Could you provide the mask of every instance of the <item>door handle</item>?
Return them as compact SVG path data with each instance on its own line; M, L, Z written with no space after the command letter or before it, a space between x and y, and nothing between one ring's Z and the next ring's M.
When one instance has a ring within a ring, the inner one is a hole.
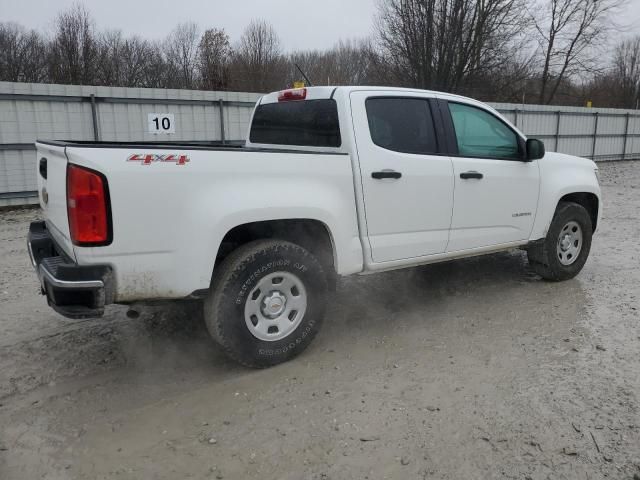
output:
M40 159L39 164L39 172L41 176L45 179L47 179L47 159L43 157L43 158Z
M475 171L467 171L469 172L464 172L460 174L460 178L463 179L481 179L483 178L483 174L479 172Z
M371 176L375 179L398 179L402 177L402 173L392 170L384 170L382 171L372 172Z

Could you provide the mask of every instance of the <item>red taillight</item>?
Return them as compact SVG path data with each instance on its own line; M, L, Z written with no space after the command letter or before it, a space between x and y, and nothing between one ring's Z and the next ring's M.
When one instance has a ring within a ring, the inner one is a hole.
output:
M110 223L107 184L106 180L100 173L69 163L67 170L67 206L71 240L77 246L88 246L107 245L111 240Z
M299 88L297 89L293 89L281 91L278 96L278 101L289 101L302 100L306 99L307 92L307 88Z

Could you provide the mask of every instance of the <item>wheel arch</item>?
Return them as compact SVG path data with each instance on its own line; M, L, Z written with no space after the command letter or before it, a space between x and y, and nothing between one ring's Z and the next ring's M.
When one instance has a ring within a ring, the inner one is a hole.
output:
M591 192L575 192L566 194L559 199L556 206L556 211L561 202L571 202L576 203L584 207L589 214L592 224L592 232L595 232L598 224L600 201L597 195Z
M329 226L320 220L308 218L295 218L291 219L278 219L254 221L241 224L229 229L224 235L216 253L214 269L233 251L242 245L255 240L266 239L277 239L291 242L301 246L317 257L325 271L330 288L335 288L338 262L335 240Z

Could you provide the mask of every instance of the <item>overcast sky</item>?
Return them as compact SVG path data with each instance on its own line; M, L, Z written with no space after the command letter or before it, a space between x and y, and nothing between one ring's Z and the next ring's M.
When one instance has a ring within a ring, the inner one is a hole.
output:
M203 28L212 27L224 28L234 42L239 38L243 30L252 18L264 18L275 27L286 50L322 48L332 47L339 39L361 38L371 34L377 0L323 0L315 2L307 0L82 0L83 4L91 11L99 29L119 29L127 33L135 33L145 38L160 39L179 22L194 21ZM28 27L51 31L53 19L60 10L73 4L76 0L0 0L0 21L15 21ZM629 0L628 7L618 20L625 25L625 35L640 33L640 0Z

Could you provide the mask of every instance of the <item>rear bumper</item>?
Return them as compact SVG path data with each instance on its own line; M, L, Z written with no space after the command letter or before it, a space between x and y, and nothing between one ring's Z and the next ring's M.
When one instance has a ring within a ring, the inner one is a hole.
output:
M60 252L52 238L44 222L33 222L30 226L28 236L28 249L32 264L40 280L42 292L47 298L48 304L57 312L69 318L84 318L99 317L103 315L105 305L113 302L113 280L112 269L106 265L79 266Z

